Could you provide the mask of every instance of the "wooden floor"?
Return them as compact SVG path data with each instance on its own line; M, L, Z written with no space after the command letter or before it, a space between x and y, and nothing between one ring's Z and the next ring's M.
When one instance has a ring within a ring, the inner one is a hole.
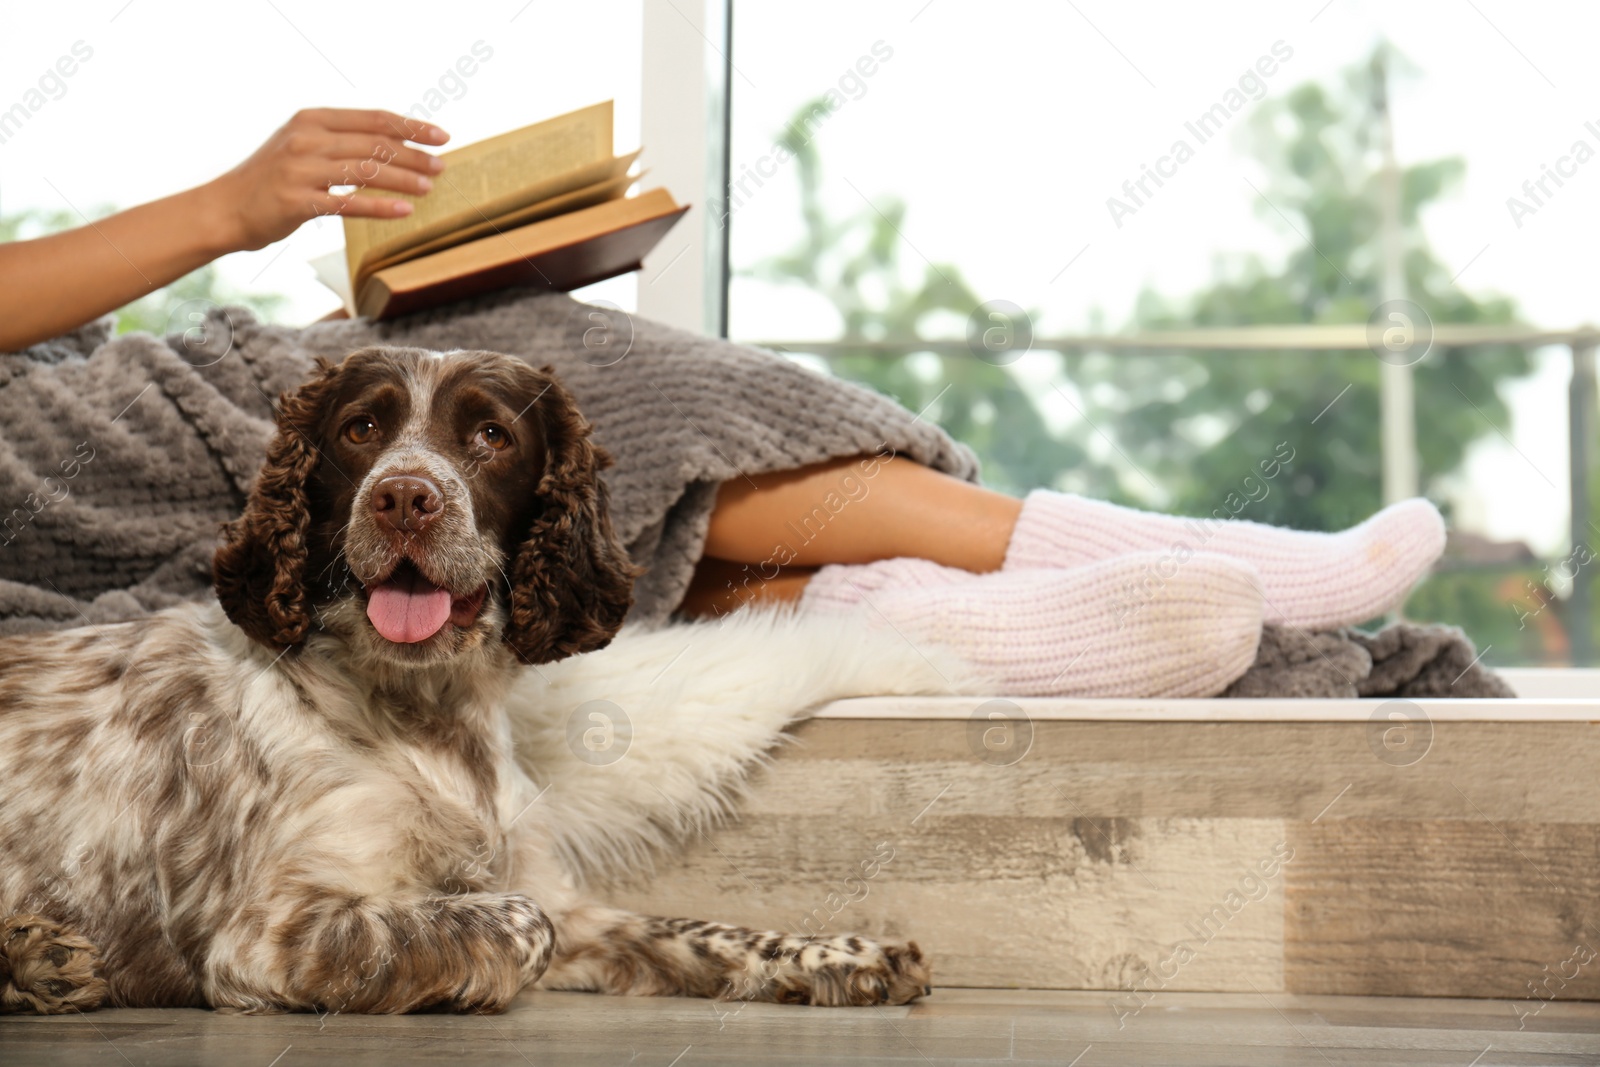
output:
M110 1065L223 1064L251 1067L301 1067L314 1064L447 1064L457 1067L497 1065L614 1064L690 1067L700 1064L819 1064L852 1063L959 1064L1000 1062L1099 1065L1361 1065L1420 1064L1468 1067L1499 1065L1600 1064L1600 1003L1554 1002L1523 1018L1536 1002L1236 994L1163 993L1120 1021L1103 993L943 989L917 1005L892 1009L823 1009L548 993L526 993L506 1015L467 1017L435 1015L396 1017L230 1016L190 1010L124 1010L61 1018L0 1017L0 1065L106 1064Z

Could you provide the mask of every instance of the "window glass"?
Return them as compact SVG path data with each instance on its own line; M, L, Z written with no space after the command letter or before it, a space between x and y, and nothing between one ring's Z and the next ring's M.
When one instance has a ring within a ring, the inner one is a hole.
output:
M887 391L979 450L989 483L1017 493L1042 484L1170 512L1216 514L1329 531L1358 522L1382 505L1378 352L1364 345L1346 351L1051 348L1051 340L1144 330L1282 324L1365 324L1386 295L1382 190L1386 107L1402 182L1395 237L1407 296L1435 324L1531 323L1560 330L1594 318L1587 272L1572 270L1571 234L1600 224L1600 201L1578 190L1600 138L1583 108L1597 78L1578 44L1600 13L1574 4L1535 26L1490 6L1339 4L1321 10L1269 3L1139 5L940 1L873 5L819 0L802 8L734 0L731 142L729 331L737 339L778 345L808 363ZM1413 367L1419 488L1445 510L1456 532L1444 565L1407 603L1407 617L1464 625L1492 664L1566 662L1574 630L1593 631L1566 598L1589 550L1568 537L1567 347L1496 346L1431 349Z

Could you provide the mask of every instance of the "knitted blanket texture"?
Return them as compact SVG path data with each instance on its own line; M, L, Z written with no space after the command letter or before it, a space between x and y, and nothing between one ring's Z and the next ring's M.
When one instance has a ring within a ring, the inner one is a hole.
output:
M616 462L606 474L615 527L635 562L646 568L628 622L663 622L680 602L702 549L717 488L724 480L886 450L965 479L977 479L978 462L970 450L882 395L750 348L611 312L608 322L565 294L512 290L392 321L346 320L295 328L263 324L241 307L211 309L203 322L164 339L138 333L112 338L110 317L20 353L0 355L0 633L123 619L209 593L210 562L219 523L238 514L271 435L275 397L307 376L317 355L338 359L367 344L500 351L553 367Z
M688 333L614 311L597 320L594 309L563 294L509 290L389 322L332 321L299 328L261 323L242 307L214 308L188 330L161 338L139 333L114 337L111 316L18 353L0 354L0 634L129 619L210 594L210 561L220 523L239 513L272 433L273 402L309 374L317 355L336 359L369 344L500 351L555 369L616 461L606 477L616 530L643 573L629 623L662 624L680 603L702 551L717 488L730 479L886 450L966 480L978 480L978 462L970 449L882 395L752 348ZM1510 688L1473 659L1472 646L1458 630L1397 624L1374 636L1348 631L1309 635L1267 626L1256 664L1226 696L1505 696Z

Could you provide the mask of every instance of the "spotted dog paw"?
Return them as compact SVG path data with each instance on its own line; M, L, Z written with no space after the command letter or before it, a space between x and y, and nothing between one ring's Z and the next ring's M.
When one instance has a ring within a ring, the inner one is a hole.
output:
M780 1002L828 1006L900 1005L931 993L931 969L916 943L881 943L853 936L809 941L800 951L792 969L778 977L775 999Z
M549 966L555 942L554 928L546 913L532 900L522 895L507 895L503 900L506 929L518 949L523 985L530 985L541 977Z
M554 927L544 911L530 898L517 894L504 894L456 905L443 925L466 933L469 938L481 938L480 947L460 961L462 972L446 984L455 987L451 996L431 1006L461 1013L496 1013L506 1010L514 996L538 980L548 968L555 945ZM482 953L486 950L493 953L502 965Z
M60 1014L91 1010L101 1005L107 996L107 984L100 974L100 961L92 944L66 927L35 915L14 915L0 920L0 1013Z

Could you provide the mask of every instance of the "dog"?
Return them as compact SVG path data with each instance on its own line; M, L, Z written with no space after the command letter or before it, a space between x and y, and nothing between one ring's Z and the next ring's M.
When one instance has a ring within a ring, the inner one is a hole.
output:
M606 646L630 608L635 570L612 529L601 471L611 462L553 373L504 354L376 346L319 364L307 382L279 398L275 434L240 517L224 524L212 567L216 601L179 606L136 621L0 639L0 1011L55 1013L109 1006L193 1006L240 1012L499 1012L525 987L837 1005L901 1004L928 992L929 967L915 943L881 943L862 937L808 937L628 913L585 899L556 857L534 783L514 760L505 696L520 672Z

